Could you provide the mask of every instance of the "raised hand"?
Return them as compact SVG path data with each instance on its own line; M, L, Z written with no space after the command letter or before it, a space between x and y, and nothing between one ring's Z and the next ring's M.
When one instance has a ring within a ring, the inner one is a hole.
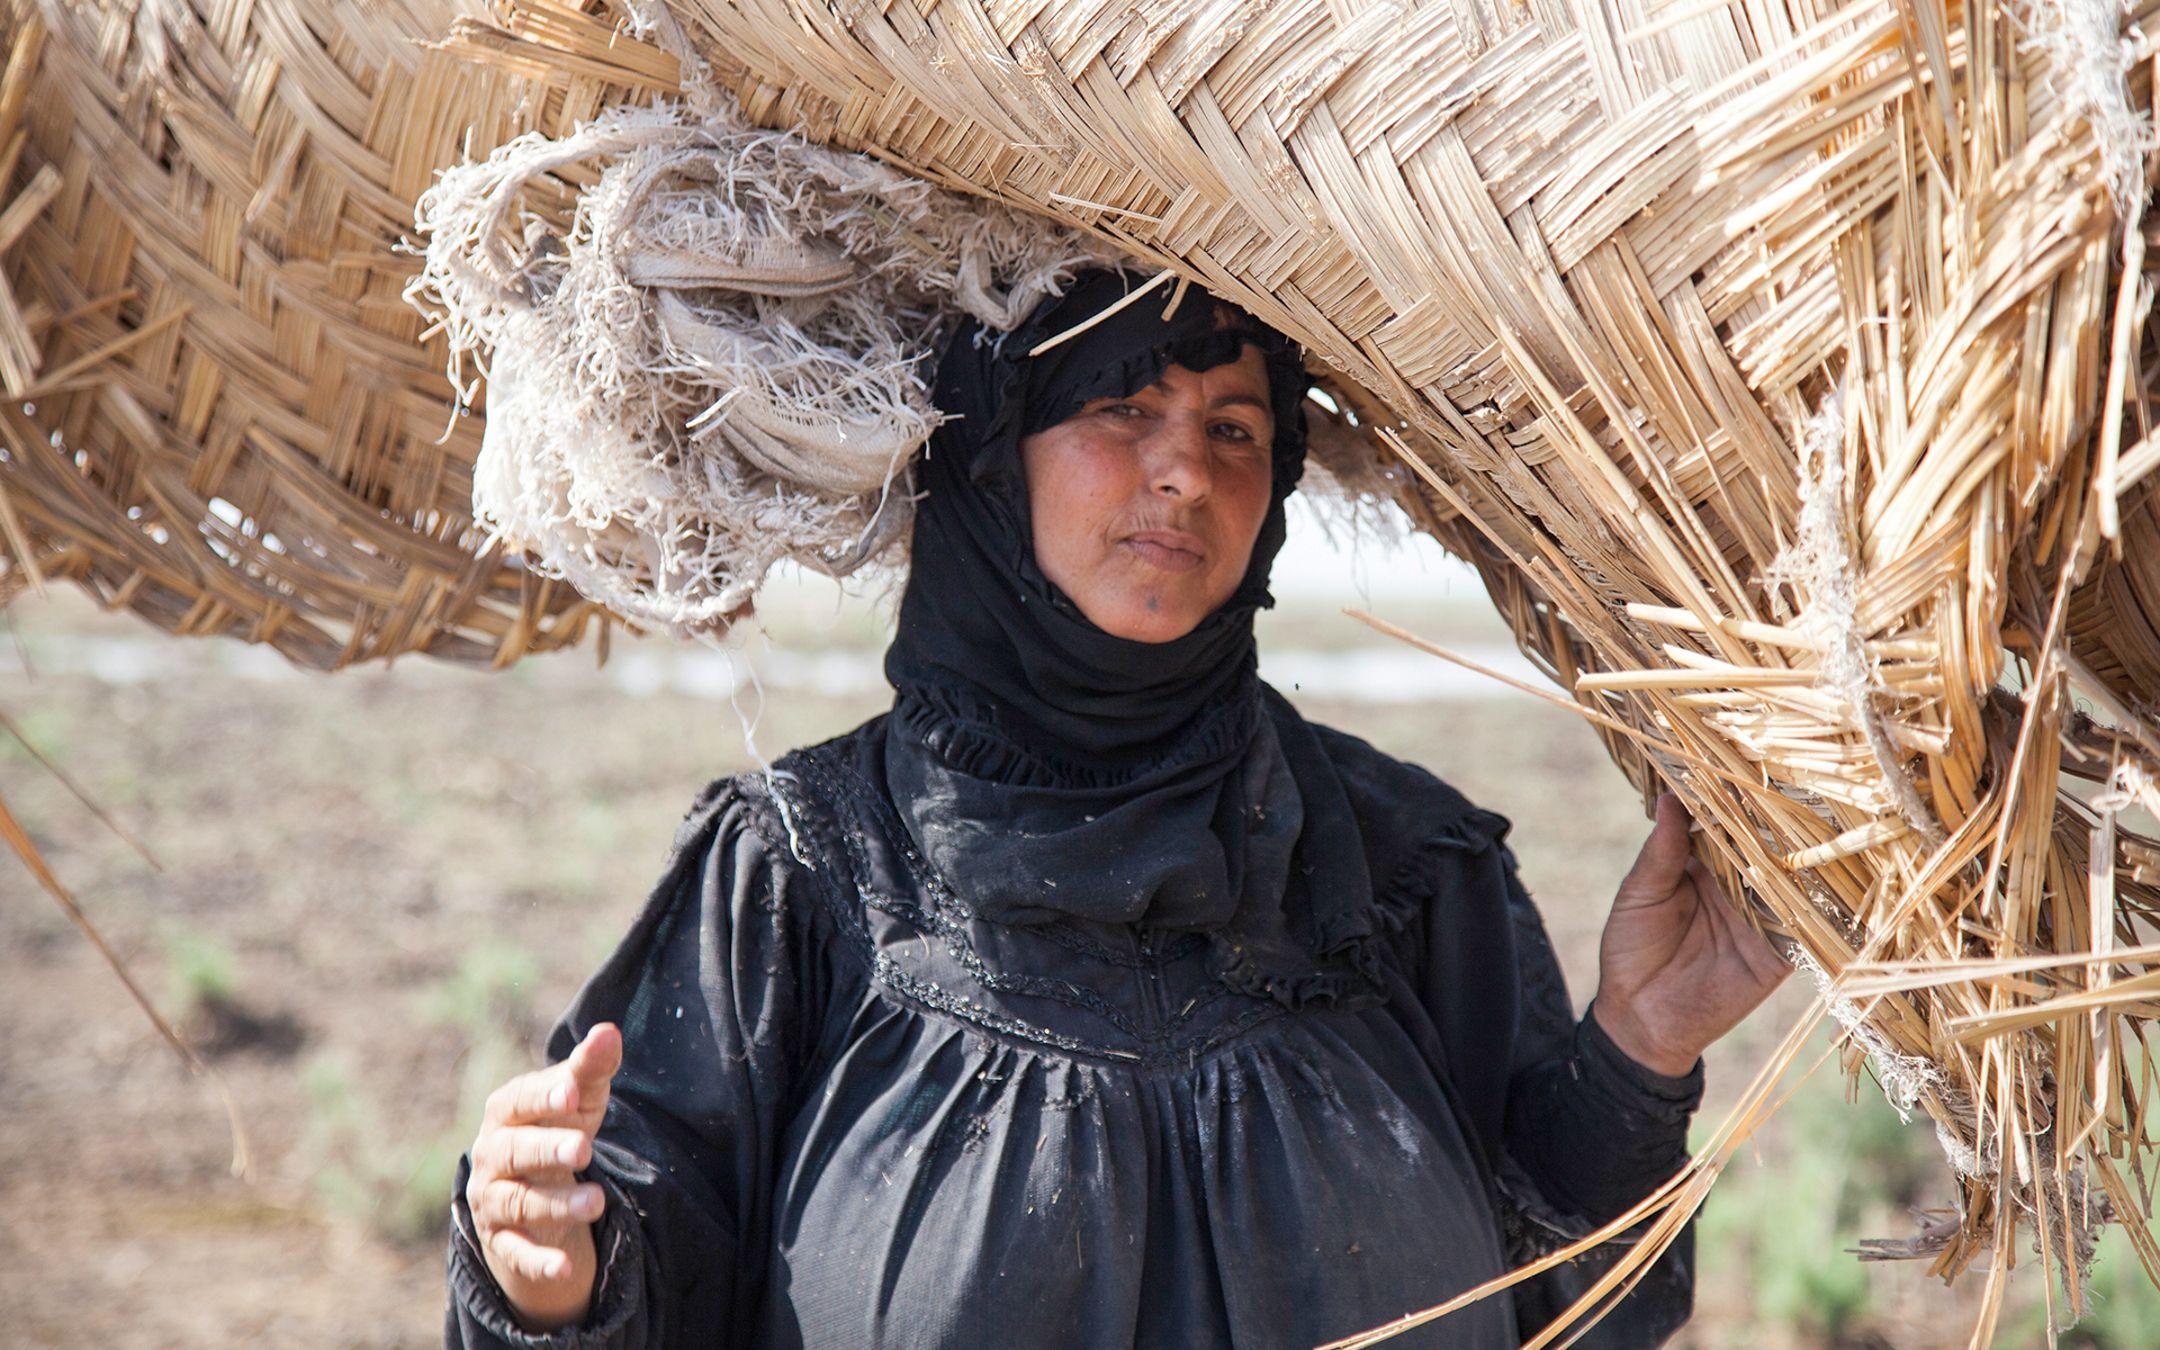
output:
M574 1173L590 1163L593 1139L604 1116L611 1082L622 1061L622 1037L615 1025L603 1023L593 1027L563 1062L510 1079L489 1096L482 1125L473 1145L466 1196L485 1262L528 1332L548 1332L584 1318L598 1273L592 1226L604 1207L604 1192L596 1183L577 1183Z
M1600 943L1600 984L1591 1012L1607 1035L1634 1060L1668 1076L1685 1076L1701 1053L1763 1002L1791 970L1779 952L1737 914L1707 867L1691 855L1688 814L1678 798L1668 793L1658 798L1656 823L1634 866L1620 886Z

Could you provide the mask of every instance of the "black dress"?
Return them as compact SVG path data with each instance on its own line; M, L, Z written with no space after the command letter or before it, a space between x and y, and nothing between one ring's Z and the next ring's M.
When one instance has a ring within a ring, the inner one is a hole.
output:
M1346 735L1316 728L1363 824L1374 895L1360 986L1309 999L1244 991L1212 973L1199 935L1071 920L1024 926L984 922L923 863L882 788L886 717L706 791L684 822L665 876L624 941L553 1030L549 1056L559 1060L597 1021L619 1022L627 1048L589 1173L610 1197L596 1237L603 1271L586 1322L546 1337L521 1334L474 1245L461 1165L450 1254L449 1346L533 1346L1313 1346L1439 1302L1619 1213L1679 1167L1703 1069L1670 1079L1632 1061L1571 1007L1545 931L1501 841L1508 824L1431 776ZM1593 1255L1401 1337L1404 1346L1515 1347L1611 1259ZM1686 1234L1585 1344L1654 1346L1689 1316L1693 1245Z

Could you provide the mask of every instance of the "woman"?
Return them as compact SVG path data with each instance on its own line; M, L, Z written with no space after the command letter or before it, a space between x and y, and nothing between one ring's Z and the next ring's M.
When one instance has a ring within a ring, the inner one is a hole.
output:
M549 1042L553 1064L499 1090L461 1176L451 1254L451 1345L1309 1346L1436 1302L1623 1211L1681 1165L1705 1048L1766 996L1786 969L1688 857L1685 816L1669 798L1606 927L1593 1012L1576 1023L1544 930L1501 841L1507 825L1421 770L1311 723L1258 680L1252 630L1304 455L1301 353L1229 305L1132 303L1034 357L1029 351L1113 306L1132 280L1098 271L1001 340L967 327L943 355L934 398L950 414L923 460L910 575L886 668L896 706L858 730L707 790L682 827L668 871L621 947L579 995ZM1595 1272L1598 1257L1423 1327L1405 1344L1511 1347ZM1680 1243L1600 1331L1606 1344L1654 1344L1688 1315L1691 1249Z

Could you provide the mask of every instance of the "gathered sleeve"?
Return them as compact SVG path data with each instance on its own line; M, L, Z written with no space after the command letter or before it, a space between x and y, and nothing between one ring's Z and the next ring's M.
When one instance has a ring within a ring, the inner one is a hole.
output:
M1688 1160L1687 1132L1704 1087L1700 1059L1684 1077L1667 1076L1640 1064L1615 1045L1588 1013L1577 1020L1543 920L1517 875L1514 857L1501 841L1508 822L1464 803L1458 819L1418 857L1422 911L1410 929L1420 937L1418 994L1434 1024L1457 1107L1469 1120L1491 1178L1503 1234L1517 1265L1549 1253L1619 1216L1675 1174ZM1589 1346L1657 1345L1689 1318L1693 1297L1693 1236L1691 1223L1635 1290L1578 1344ZM1642 1235L1641 1226L1514 1289L1519 1321L1526 1336L1573 1302Z
M600 1184L608 1202L594 1232L600 1271L584 1321L543 1336L523 1332L479 1251L463 1191L471 1159L461 1159L453 1205L446 1346L602 1350L659 1344L744 1345L772 1243L774 1161L813 1042L832 972L814 932L816 907L802 902L805 874L753 824L754 803L738 779L708 788L685 820L664 875L616 951L589 980L549 1036L548 1059L559 1063L596 1023L615 1021L623 1034L624 1056L584 1179Z

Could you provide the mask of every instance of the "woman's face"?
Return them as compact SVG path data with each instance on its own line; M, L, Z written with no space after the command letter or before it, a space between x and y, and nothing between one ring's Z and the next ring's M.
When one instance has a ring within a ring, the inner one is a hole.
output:
M1092 400L1068 418L1021 440L1037 565L1097 627L1116 636L1144 642L1168 642L1188 633L1237 591L1271 500L1273 422L1263 353L1247 343L1236 360L1199 373L1171 364L1155 384L1123 398Z

